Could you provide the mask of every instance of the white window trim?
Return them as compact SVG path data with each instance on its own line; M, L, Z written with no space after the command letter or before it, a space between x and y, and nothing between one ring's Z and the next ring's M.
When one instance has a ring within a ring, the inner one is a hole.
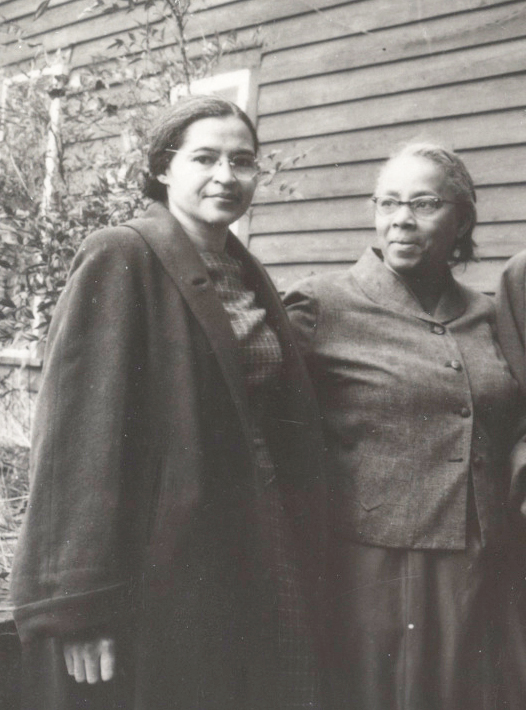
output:
M45 173L42 208L45 213L51 198L54 174L56 169L58 153L56 137L60 120L61 108L61 98L57 96L50 99L49 115L50 119L45 158ZM0 141L5 140L5 118L8 93L11 86L41 79L45 77L55 78L58 82L60 78L69 76L69 69L64 62L58 61L51 66L3 78L2 83L0 118Z
M7 77L2 78L0 105L0 141L5 141L5 122L8 94L10 87L47 77L56 78L68 76L68 66L62 62L57 62L42 69L37 69ZM58 149L56 141L56 132L60 118L61 97L55 97L50 100L49 116L51 121L48 133L45 160L45 173L42 208L45 212L51 196L54 172L56 168ZM0 349L0 358L3 363L7 360L16 362L23 366L27 364L39 364L42 360L35 354L35 345L31 343L23 347L12 346ZM38 326L38 318L37 313L38 299L36 299L33 308L35 315L35 330Z
M193 94L220 94L230 89L236 90L237 94L234 102L244 111L248 110L249 105L251 82L251 71L247 68L242 69L210 76L191 81L190 86L190 92ZM175 103L177 99L188 94L187 88L183 84L172 88L170 95L171 103Z

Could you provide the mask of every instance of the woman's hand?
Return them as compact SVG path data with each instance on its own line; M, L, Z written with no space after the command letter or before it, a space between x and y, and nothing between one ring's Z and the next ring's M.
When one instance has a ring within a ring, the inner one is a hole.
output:
M101 681L109 681L114 677L115 669L115 643L113 638L101 637L87 641L72 641L63 643L63 651L68 674L74 677L77 682L86 682L93 684Z

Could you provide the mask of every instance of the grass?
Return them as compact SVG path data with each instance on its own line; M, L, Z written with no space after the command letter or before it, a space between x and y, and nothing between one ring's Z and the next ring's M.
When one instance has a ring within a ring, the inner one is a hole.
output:
M13 556L21 523L27 503L29 487L28 477L29 461L29 447L3 438L0 441L0 621L10 617L10 606L8 598L8 588Z
M13 556L23 515L27 504L29 485L29 432L35 396L28 386L27 374L21 367L8 370L4 368L0 377L0 621L8 620L11 616L8 592Z

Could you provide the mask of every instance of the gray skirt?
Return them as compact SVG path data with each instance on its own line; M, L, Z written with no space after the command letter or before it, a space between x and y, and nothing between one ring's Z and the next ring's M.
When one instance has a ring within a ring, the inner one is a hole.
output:
M357 544L344 536L335 536L331 545L328 609L328 663L330 670L331 707L335 710L488 710L513 707L503 698L501 678L503 598L500 591L502 556L497 550L483 549L477 527L472 525L465 551L447 551L392 549Z

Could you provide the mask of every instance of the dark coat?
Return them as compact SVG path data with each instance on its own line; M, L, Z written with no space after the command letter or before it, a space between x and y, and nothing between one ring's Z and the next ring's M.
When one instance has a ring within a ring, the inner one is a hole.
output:
M500 342L511 369L524 392L526 392L526 343L525 339L526 331L526 251L522 251L509 260L502 274L497 292L496 304L497 308L497 323Z
M246 391L237 359L235 335L197 252L169 211L155 203L143 217L120 227L105 229L86 239L73 264L68 283L58 303L50 332L32 442L31 495L13 569L12 594L19 633L28 653L54 669L46 681L49 699L28 700L27 710L73 708L65 699L63 660L47 651L58 644L50 639L103 631L127 637L121 648L121 679L128 701L112 688L116 704L96 702L93 707L199 710L274 710L278 630L267 503L269 491L280 490L289 520L316 562L323 488L320 473L321 440L314 397L279 298L263 268L231 234L228 248L243 262L260 303L280 338L284 359L281 381L266 401L268 441L276 468L276 479L266 480L255 462ZM26 681L29 688L40 686L34 676ZM314 563L306 571L316 573Z

